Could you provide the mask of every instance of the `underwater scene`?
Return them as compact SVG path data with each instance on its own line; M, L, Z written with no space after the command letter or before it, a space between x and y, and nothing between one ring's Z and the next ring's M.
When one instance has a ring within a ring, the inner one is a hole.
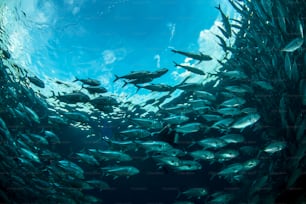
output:
M29 203L72 204L76 203L137 204L299 204L306 203L306 59L304 30L306 19L306 2L302 0L154 0L0 0L0 203L10 204Z

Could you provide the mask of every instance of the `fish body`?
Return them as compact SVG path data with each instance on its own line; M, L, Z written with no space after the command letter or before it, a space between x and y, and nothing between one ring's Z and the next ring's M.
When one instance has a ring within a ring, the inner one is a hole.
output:
M164 126L163 125L160 121L151 119L143 118L132 118L131 120L137 124L143 127L143 128L152 129L160 129Z
M190 152L190 155L196 160L211 160L215 159L215 155L214 152L206 150L195 150L197 151Z
M254 124L261 118L259 114L255 113L254 114L250 114L239 119L230 127L237 129L243 129L249 126Z
M225 38L226 37L228 38L232 36L231 26L229 20L229 19L224 13L221 8L220 4L219 3L218 7L216 7L220 12L222 18L222 22L226 32Z
M199 61L199 63L203 61L208 61L213 60L211 59L213 58L208 55L206 55L200 52L199 54L188 52L181 51L173 49L171 49L172 52L180 54L185 56Z
M151 72L149 71L133 71L129 73L130 74L125 75L118 77L120 76L115 75L115 80L112 82L114 82L120 79L126 79L130 80L144 78L150 78L151 76Z
M98 166L99 164L99 163L94 156L88 154L82 153L76 153L78 159L79 159L85 163L90 164L88 165Z
M303 44L304 42L304 38L299 37L297 38L296 38L291 41L285 46L283 46L285 47L281 49L281 51L286 52L293 52L300 48Z
M182 192L183 196L184 194L188 199L193 198L201 199L200 198L207 195L208 193L206 189L204 188L191 188L187 190Z
M185 65L181 65L173 61L173 63L174 63L176 67L180 67L185 69L193 73L200 75L205 75L205 72L202 70L198 68Z
M198 144L204 148L205 149L210 149L208 148L217 149L222 148L226 146L228 144L225 141L219 138L206 138L204 139L203 139L199 141L198 140Z
M74 81L72 82L80 81L84 84L92 86L100 86L101 84L101 82L95 79L90 78L84 79L80 79L76 77Z
M134 138L141 138L150 136L151 134L150 132L144 129L131 129L123 131L122 131L119 133L127 137Z
M194 122L196 123L189 123L175 128L175 131L179 133L189 133L198 132L202 126L202 124L200 123Z
M108 167L103 167L101 168L106 174L114 176L114 180L115 179L120 176L126 176L127 178L134 175L139 174L140 170L135 167L131 166L110 166Z
M85 94L79 91L75 91L77 92L74 92L62 95L57 96L58 99L63 102L68 103L75 104L73 103L81 102L85 103L89 101L90 100L89 96L88 96Z
M45 88L45 85L43 81L36 76L31 77L33 76L31 76L26 77L30 80L29 81L35 85L40 88Z
M83 86L83 88L84 88L91 94L102 93L106 93L107 91L107 89L103 87L97 86Z
M184 115L174 115L170 116L162 119L167 123L173 125L178 125L188 121L189 119L190 118Z
M270 154L274 154L272 153L278 152L282 150L286 147L286 142L282 141L273 141L264 148L263 151L268 153Z

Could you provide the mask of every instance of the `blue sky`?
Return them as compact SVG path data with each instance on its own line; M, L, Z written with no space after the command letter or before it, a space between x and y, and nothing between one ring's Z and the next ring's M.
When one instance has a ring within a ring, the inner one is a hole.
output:
M136 90L131 85L122 90L120 82L113 85L114 74L122 75L134 70L155 70L161 67L167 67L170 71L154 83L162 82L175 84L183 79L188 74L185 70L174 68L172 61L191 63L183 57L170 52L169 47L173 47L177 49L196 52L200 50L215 57L220 55L220 48L217 47L216 40L212 38L212 32L217 33L216 25L220 25L220 17L218 10L214 8L220 1L222 9L229 15L232 11L225 0L179 0L62 0L48 0L44 1L34 0L21 1L17 4L20 9L19 14L23 19L22 23L16 22L15 28L11 25L11 42L10 49L14 56L22 65L31 67L31 72L46 79L53 78L71 81L76 76L85 78L90 77L100 79L103 85L111 91L117 93L121 91L132 92ZM217 66L203 63L204 68ZM21 11L27 15L22 16Z

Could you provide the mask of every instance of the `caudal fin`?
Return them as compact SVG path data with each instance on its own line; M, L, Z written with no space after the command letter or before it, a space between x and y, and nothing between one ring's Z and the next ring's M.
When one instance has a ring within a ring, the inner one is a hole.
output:
M116 75L115 76L115 80L112 82L116 82L119 78L120 80L120 77Z
M123 88L129 83L126 81L124 81L124 83L122 87Z
M172 52L177 53L178 51L174 49L171 49Z
M217 8L215 9L221 10L221 8L220 4L214 8Z
M75 80L71 81L74 82L78 81L80 80L76 77L75 76Z
M174 61L173 62L175 67L179 66L179 64Z

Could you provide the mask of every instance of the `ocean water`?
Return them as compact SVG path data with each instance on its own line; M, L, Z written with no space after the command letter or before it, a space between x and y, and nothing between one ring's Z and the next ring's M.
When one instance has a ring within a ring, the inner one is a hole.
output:
M0 86L0 199L1 203L97 203L118 204L139 203L143 204L188 203L306 203L305 179L306 121L305 115L306 99L306 60L304 31L306 3L302 1L269 0L245 1L237 0L204 2L200 0L180 3L173 1L162 2L142 1L32 1L1 1L0 6Z

